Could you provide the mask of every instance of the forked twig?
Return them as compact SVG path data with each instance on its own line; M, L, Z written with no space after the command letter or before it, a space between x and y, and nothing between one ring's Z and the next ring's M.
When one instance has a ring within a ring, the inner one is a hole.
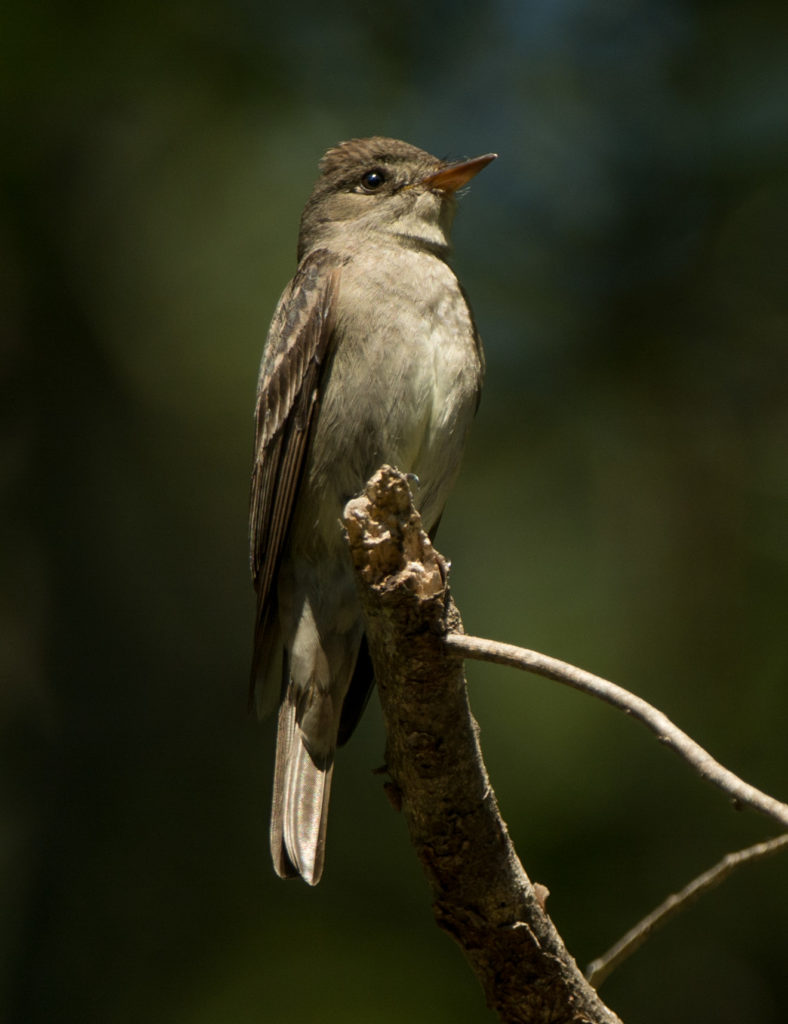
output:
M570 664L537 652L508 644L453 632L445 635L444 643L449 650L468 658L511 666L552 679L599 698L639 720L656 734L660 742L681 756L704 778L729 795L736 804L750 806L788 828L788 805L751 786L715 760L706 750L670 721L665 714L638 696L611 682Z

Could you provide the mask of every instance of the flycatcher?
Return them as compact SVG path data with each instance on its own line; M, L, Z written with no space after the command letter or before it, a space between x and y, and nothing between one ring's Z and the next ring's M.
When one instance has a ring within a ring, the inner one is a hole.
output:
M456 191L494 159L495 153L458 163L444 162L405 142L379 137L347 141L329 150L321 160L319 178L302 214L298 248L298 270L279 300L264 349L257 388L255 453L250 510L250 558L257 603L252 685L259 713L265 714L280 704L270 839L274 866L281 877L299 876L315 886L323 871L328 802L336 747L350 738L374 683L351 563L339 521L346 502L360 493L369 477L385 462L412 476L414 497L426 530L434 532L459 467L466 437L479 400L484 365L481 344L467 300L447 262Z

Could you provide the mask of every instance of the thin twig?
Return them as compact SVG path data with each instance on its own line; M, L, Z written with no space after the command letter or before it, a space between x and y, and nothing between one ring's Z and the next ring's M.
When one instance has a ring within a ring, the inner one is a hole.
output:
M773 854L788 847L788 833L726 855L715 865L694 879L679 892L670 896L626 933L620 940L601 956L590 963L586 971L587 980L597 989L617 967L632 955L654 932L687 906L718 885L740 866Z
M444 641L448 649L467 658L498 663L518 668L552 679L599 698L639 720L656 734L660 742L678 754L698 771L701 777L711 782L731 797L736 804L750 806L788 828L788 806L745 782L718 762L703 748L669 720L665 714L641 698L613 683L570 664L528 649L454 632L446 634Z

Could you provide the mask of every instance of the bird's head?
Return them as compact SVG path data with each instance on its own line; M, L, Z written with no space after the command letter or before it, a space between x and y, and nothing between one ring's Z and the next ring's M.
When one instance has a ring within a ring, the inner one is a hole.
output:
M346 141L327 151L320 164L321 174L302 214L298 258L321 246L340 250L386 236L445 255L450 246L449 235L455 207L455 192L496 157L496 153L461 162L447 163L406 142L379 137Z

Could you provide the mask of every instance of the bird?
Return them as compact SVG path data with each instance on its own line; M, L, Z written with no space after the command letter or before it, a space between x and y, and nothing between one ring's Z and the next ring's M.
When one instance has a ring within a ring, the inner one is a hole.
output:
M451 163L401 140L374 137L351 139L328 149L319 164L320 174L301 216L295 274L279 298L263 351L257 388L250 510L250 565L257 601L250 692L261 718L279 707L270 834L271 853L276 874L316 885L323 874L328 808L336 749L347 741L362 715L374 681L352 566L339 520L344 507L383 463L407 473L425 529L434 533L459 467L469 428L478 406L484 372L483 347L465 294L448 262L456 193L498 155L494 153Z

